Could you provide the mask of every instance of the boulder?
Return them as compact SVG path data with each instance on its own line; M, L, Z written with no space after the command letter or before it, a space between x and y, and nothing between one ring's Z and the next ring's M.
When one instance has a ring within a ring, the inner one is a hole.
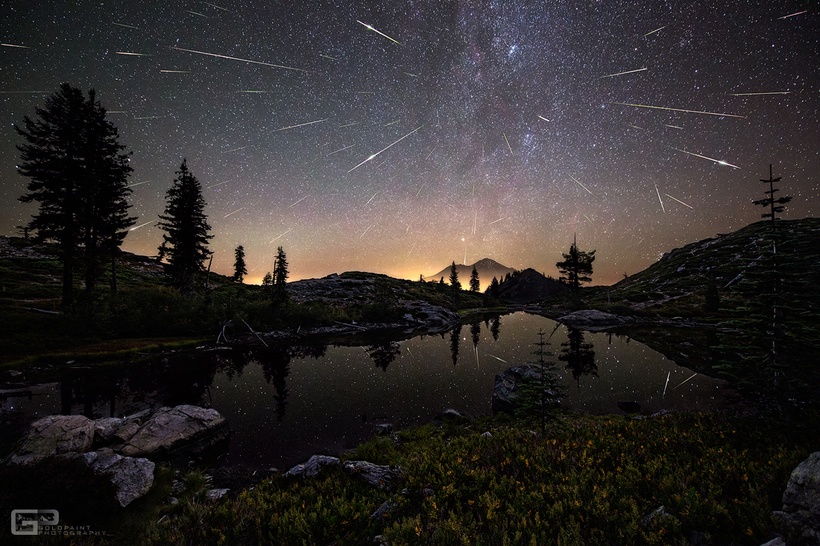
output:
M55 415L45 417L35 422L25 437L18 442L8 460L10 464L30 465L52 456L72 452L85 452L91 448L95 432L94 422L86 417L79 415Z
M467 417L456 409L448 408L439 413L433 418L433 422L438 422L451 421L459 419L463 419Z
M230 433L227 421L216 410L187 405L181 405L174 408L161 407L144 422L132 436L124 440L124 445L114 448L125 456L164 457L186 453L199 452L227 439ZM122 428L128 426L127 418Z
M83 453L69 453L57 456L59 457L78 460L86 464L95 474L107 476L116 489L116 498L120 505L124 507L148 492L153 484L155 464L147 459L141 458L124 457L115 453L109 448L104 448L93 452Z
M557 321L567 326L581 330L592 331L606 330L607 329L631 323L633 319L595 310L582 310L558 318Z
M539 366L524 365L508 368L495 376L494 388L492 398L492 409L494 414L499 412L514 413L517 403L517 388L521 380L525 377L540 379L540 370Z
M788 537L794 537L800 544L820 544L820 452L815 452L794 469L791 475L782 499L783 505L781 510L773 513L774 517L785 529Z
M388 490L393 488L401 476L401 469L384 465L378 465L365 461L342 461L335 457L319 455L314 455L306 462L295 466L286 472L284 476L297 477L310 477L315 476L326 466L333 466L340 467L348 473L377 488Z

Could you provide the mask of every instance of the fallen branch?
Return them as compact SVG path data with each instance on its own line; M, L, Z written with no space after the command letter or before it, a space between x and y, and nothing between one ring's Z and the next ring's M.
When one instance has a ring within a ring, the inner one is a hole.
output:
M265 347L268 347L267 343L251 328L245 320L240 317L240 319L257 338L262 342Z

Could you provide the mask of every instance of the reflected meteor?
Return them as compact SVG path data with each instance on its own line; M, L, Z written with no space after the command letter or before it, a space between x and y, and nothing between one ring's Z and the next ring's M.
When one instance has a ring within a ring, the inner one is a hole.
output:
M688 113L702 114L726 117L731 117L745 119L746 116L737 115L704 111L699 111L666 107L628 103L616 102L608 102L611 104L615 104L635 107L673 111Z
M403 44L381 32L372 27L372 26L358 20L356 21L370 30L382 36L403 47L405 47L404 44Z
M726 161L714 159L700 154L695 153L672 147L670 149L674 150L690 155L708 160L724 166L729 166L738 170L741 167L727 163Z
M380 154L399 142L405 138L411 135L423 127L422 125L412 131L378 152L373 154L363 161L351 169L347 172L348 174L362 165L370 161Z
M245 59L229 56L194 50L187 49L171 46L170 49L182 51L196 54L220 58L254 64L257 64L272 67L309 73L313 73L313 71L281 65L252 60Z

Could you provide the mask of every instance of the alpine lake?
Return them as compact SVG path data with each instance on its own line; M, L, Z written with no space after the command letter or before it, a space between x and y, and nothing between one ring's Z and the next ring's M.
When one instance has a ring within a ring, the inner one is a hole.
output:
M70 366L63 369L59 376L0 393L0 421L6 438L1 446L5 454L33 420L52 414L82 414L92 418L126 416L144 409L189 404L213 407L225 416L232 431L228 446L220 452L212 464L263 469L286 469L316 454L336 455L371 438L377 424L391 423L395 430L428 423L441 411L451 408L471 417L491 414L495 376L510 367L536 362L540 330L557 370L566 388L561 406L568 411L595 414L622 414L618 402L638 402L644 415L665 411L715 411L726 407L726 383L677 364L651 348L625 336L577 331L538 315L517 312L459 327L444 334L422 335L398 341L387 338L343 345L292 345L253 349L214 348L168 354L130 366L108 367Z

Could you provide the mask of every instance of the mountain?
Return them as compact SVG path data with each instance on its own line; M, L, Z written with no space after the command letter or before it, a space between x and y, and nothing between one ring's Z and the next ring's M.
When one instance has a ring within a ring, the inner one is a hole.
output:
M482 293L490 284L494 276L500 281L508 274L515 273L514 269L505 266L489 258L485 258L471 265L466 265L456 264L456 270L463 289L469 289L469 281L474 266L478 273ZM449 283L450 271L450 264L438 273L424 278L425 281L432 282L438 282L443 278L445 283Z
M562 296L568 289L567 285L555 279L547 277L531 268L512 274L510 279L500 284L497 296L502 302L523 303L534 303L539 302L547 298L558 297Z

